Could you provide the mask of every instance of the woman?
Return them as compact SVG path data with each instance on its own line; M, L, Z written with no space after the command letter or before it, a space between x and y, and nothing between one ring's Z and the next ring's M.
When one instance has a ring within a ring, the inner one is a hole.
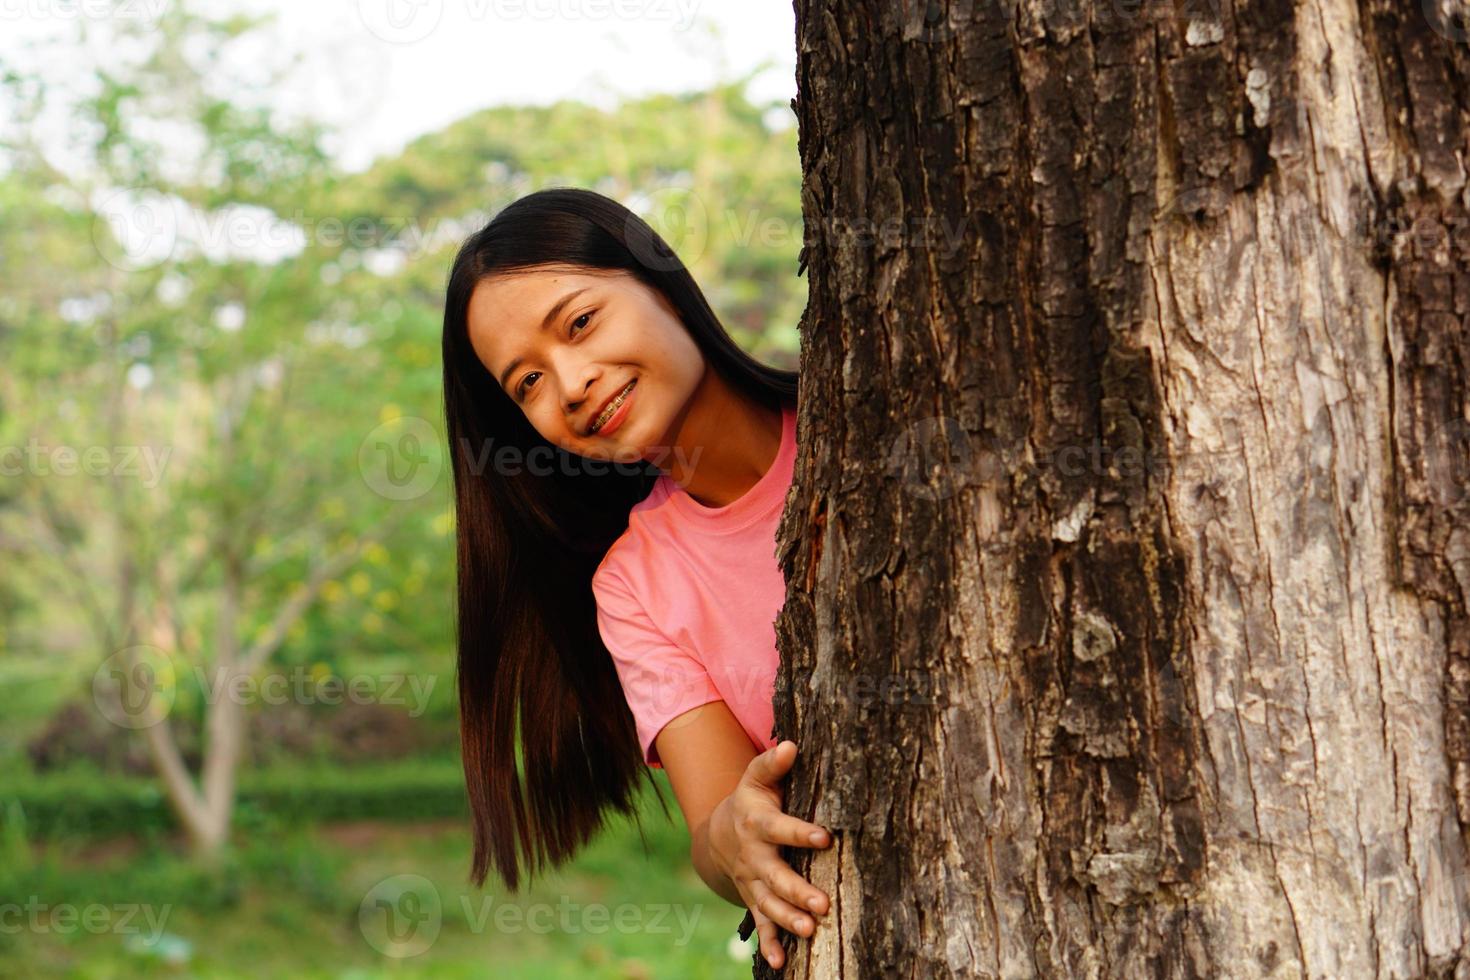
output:
M751 911L764 957L777 969L783 957L776 926L810 937L830 901L779 857L778 846L827 846L824 829L782 813L780 782L794 760L795 744L769 738L776 662L773 621L785 594L774 553L774 532L790 481L795 450L796 375L755 362L730 339L682 262L647 224L617 202L591 191L555 187L519 198L463 243L448 276L443 339L445 401L458 522L458 667L463 758L474 825L473 882L482 885L490 862L514 891L522 866L560 865L597 832L609 810L635 816L634 783L646 766L665 769L691 832L692 864L713 891Z

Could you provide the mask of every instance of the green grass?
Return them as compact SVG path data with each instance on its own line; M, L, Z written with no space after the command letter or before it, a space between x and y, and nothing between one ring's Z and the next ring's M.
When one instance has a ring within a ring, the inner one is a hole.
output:
M363 819L432 820L468 812L462 768L457 758L412 758L385 763L350 767L330 763L298 764L259 770L245 769L240 773L234 821L241 829L261 830L320 821ZM125 833L165 833L178 827L157 779L101 773L87 766L75 766L64 772L7 776L0 784L0 824L9 819L12 803L19 803L30 837L77 837L96 838Z
M572 864L507 896L490 883L482 891L467 884L471 838L462 818L416 823L365 821L240 832L219 870L200 869L161 838L100 843L66 839L27 844L13 837L0 842L0 909L22 907L0 918L0 962L6 975L80 978L293 976L324 978L430 977L623 978L748 978L755 940L730 950L742 912L708 890L687 861L687 836L665 781L673 822L667 821L650 795L642 801L647 849L633 824L621 821L594 841ZM33 925L28 909L39 906L108 909L95 934L74 923L64 930ZM189 945L187 962L169 965L155 955L162 946L130 952L129 945L156 931ZM366 900L370 896L385 900L409 945L393 946L386 932L388 910ZM397 876L419 876L433 887L399 896L394 887L418 879ZM153 925L140 910L125 927L120 918L126 908L151 910ZM516 915L496 912L505 905L518 907Z

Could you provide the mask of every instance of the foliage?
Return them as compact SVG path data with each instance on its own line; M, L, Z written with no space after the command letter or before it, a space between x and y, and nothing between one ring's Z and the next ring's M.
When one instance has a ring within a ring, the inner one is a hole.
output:
M383 960L357 933L357 904L372 881L410 869L434 878L447 899L464 897L468 852L462 772L443 733L454 733L452 630L454 561L447 472L410 497L394 497L364 466L365 453L422 423L442 441L439 347L443 278L456 243L508 201L558 183L596 188L642 212L684 258L732 334L760 358L793 368L806 286L796 275L802 216L795 129L768 124L788 107L751 103L739 78L701 92L644 97L606 111L571 102L489 108L427 135L356 174L335 165L319 122L284 120L266 108L274 77L256 71L248 45L263 26L252 18L210 19L186 3L169 4L152 32L82 18L79 31L120 33L88 48L109 53L77 73L68 160L54 159L32 140L33 122L60 97L41 77L8 70L0 82L15 127L0 138L0 447L23 449L21 472L0 483L0 687L8 697L0 743L0 899L176 905L169 948L193 957L197 975L481 976L488 961L516 976L737 976L751 966L725 956L740 911L714 898L688 867L686 830L650 809L646 837L617 825L537 894L688 903L704 911L696 944L675 949L660 935L483 935L452 913L433 955L416 964ZM419 721L430 735L407 758L346 767L307 760L375 756L410 737L360 713L338 711L343 746L317 752L332 724L297 705L253 714L252 764L241 766L233 840L216 867L199 866L175 850L177 828L158 781L124 775L138 732L102 728L117 750L98 749L69 704L90 688L101 661L129 641L165 649L182 670L171 715L187 765L197 766L211 706L193 672L269 639L278 615L304 594L309 599L270 652L267 669L343 677L413 675L441 680ZM0 958L21 975L146 976L160 967L110 936L0 935ZM370 846L339 842L331 821L373 819L384 828ZM53 772L32 772L26 744L49 745ZM340 555L348 564L318 582L312 576ZM421 462L436 467L443 449L429 439Z
M409 821L467 814L462 771L458 759L420 758L354 768L335 766L293 766L241 773L236 824L246 830L326 821L370 818ZM100 774L85 767L58 773L10 778L0 793L0 813L9 825L18 814L34 839L74 836L97 837L128 833L165 834L179 829L159 787L152 779Z

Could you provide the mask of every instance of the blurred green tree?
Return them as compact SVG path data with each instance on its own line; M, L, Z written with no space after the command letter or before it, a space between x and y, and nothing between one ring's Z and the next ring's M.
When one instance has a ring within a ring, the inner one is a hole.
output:
M213 18L174 3L153 23L79 21L75 46L118 53L96 66L71 108L73 159L57 164L30 125L56 95L40 75L11 71L4 91L15 125L0 148L0 436L7 466L0 489L0 547L11 570L11 599L0 598L0 676L44 678L43 708L88 685L123 737L141 737L179 821L199 854L214 855L228 839L250 693L268 673L306 666L313 677L402 672L451 677L453 556L447 480L441 472L440 338L443 276L457 243L504 204L541 185L591 186L640 210L680 252L737 338L760 357L794 367L805 284L795 275L801 224L795 130L771 123L787 106L752 104L743 93L751 74L703 92L647 97L604 111L576 103L484 109L354 173L343 171L323 149L331 130L311 118L286 118L274 105L295 77L293 63L262 65L254 55L273 24L257 17ZM185 724L203 732L202 764L188 766L177 737Z

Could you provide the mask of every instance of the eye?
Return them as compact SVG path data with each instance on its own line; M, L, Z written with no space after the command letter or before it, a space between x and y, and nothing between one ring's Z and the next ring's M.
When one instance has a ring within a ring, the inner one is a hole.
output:
M597 310L591 310L579 316L570 323L569 330L569 336L576 336L586 329L586 325L577 330L571 329L579 323L590 318ZM540 373L532 371L528 373L522 380L517 387L516 392L518 398L524 398L525 387L528 379Z

